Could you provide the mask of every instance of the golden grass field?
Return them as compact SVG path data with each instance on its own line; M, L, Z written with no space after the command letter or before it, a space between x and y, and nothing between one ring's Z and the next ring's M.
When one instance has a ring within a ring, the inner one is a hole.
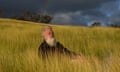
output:
M120 70L120 30L119 28L101 27L95 27L89 28L91 27L71 26L53 25L48 24L36 23L31 22L21 21L6 19L0 19L0 72L119 72ZM80 60L71 61L64 57L61 59L57 58L57 56L54 58L51 57L49 60L45 61L38 57L38 48L40 44L42 41L41 31L44 26L46 26L48 25L52 26L55 33L56 39L62 43L65 47L74 52L83 54L85 58L85 61L81 62L78 61Z

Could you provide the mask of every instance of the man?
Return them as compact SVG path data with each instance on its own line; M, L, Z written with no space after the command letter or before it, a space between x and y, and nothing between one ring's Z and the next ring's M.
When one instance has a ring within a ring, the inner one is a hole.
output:
M60 55L65 55L71 58L76 58L74 57L78 58L82 56L80 54L76 54L76 53L70 51L66 48L60 43L57 41L56 41L53 30L52 31L52 27L48 26L44 28L42 32L43 40L43 41L39 47L38 52L40 57L41 56L45 58L49 56L50 55L56 55L57 53L58 57Z

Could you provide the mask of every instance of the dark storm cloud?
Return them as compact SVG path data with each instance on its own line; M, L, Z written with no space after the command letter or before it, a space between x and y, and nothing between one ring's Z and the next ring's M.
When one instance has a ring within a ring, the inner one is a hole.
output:
M116 1L114 0L49 0L51 1L47 0L0 0L0 8L2 8L9 11L19 11L27 9L32 11L36 11L41 9L42 8L47 8L45 9L49 12L57 12L61 11L61 12L65 11L69 12L70 11L75 11L89 9L100 7L98 6L102 3L103 3L111 1Z
M20 14L24 12L26 10L34 12L36 12L38 9L39 8L42 6L42 1L38 0L0 0L0 9L2 9L6 14L7 15L15 13L16 14Z
M92 9L94 10L84 10L82 13L82 15L87 15L100 17L105 17L106 15L100 11L96 9Z
M59 0L55 0L49 3L48 4L48 11L57 12L61 12L66 11L64 12L75 11L81 10L92 9L97 8L103 3L105 3L111 1L117 1L115 0L63 0L57 1Z
M119 21L120 18L119 13L120 15L119 8L119 4L118 0L113 0L109 1L111 0L107 1L109 0L104 1L106 0L101 0L101 2L100 2L96 0L97 1L91 0L90 0L91 2L92 3L85 1L87 0L85 0L81 6L80 4L78 8L76 5L76 9L78 10L74 10L75 8L74 1L71 10L68 9L70 8L66 8L69 6L64 6L64 3L62 7L64 7L64 9L61 9L62 14L63 13L61 18L61 13L55 14L58 15L54 17L57 19L53 20L53 23L62 22L62 24L67 24L65 23L69 24L70 23L75 24L79 24L81 25L86 24L90 24L96 21L101 22L104 26L104 24L119 23L120 23L120 19ZM62 10L63 10L65 9L68 11L62 12ZM81 12L77 15L75 13L77 12ZM68 13L72 12L71 13L71 14ZM88 7L85 6L87 5ZM63 15L64 13L64 17Z
M41 4L41 2L39 2L39 0L0 0L0 8L4 8L4 9L14 9L14 10L19 10L19 9L27 9L27 8L32 10L32 9L35 9L38 8L38 6ZM38 2L40 3L38 4ZM38 2L37 2L38 1Z
M49 13L50 13L54 15L54 19L53 19L52 23L61 24L76 24L76 25L80 24L82 25L87 24L93 21L100 21L105 23L114 22L114 23L117 22L118 24L120 17L120 13L118 7L119 9L118 4L120 6L118 2L120 0L0 0L0 9L4 10L6 16L7 14L7 16L14 13L17 14L21 14L26 10L39 13L42 10L46 10L48 14Z
M117 11L112 15L111 16L110 21L111 23L120 25L120 10L118 11Z
M57 13L54 15L54 19L53 19L52 23L56 23L57 25L57 22L61 24L68 24L81 25L85 25L89 23L87 22L91 23L95 21L99 21L100 22L104 21L108 21L107 16L106 18L106 14L105 16L102 12L98 11L93 11L95 10L91 11L90 10L87 14L87 11L83 12L81 11L71 12L61 13Z

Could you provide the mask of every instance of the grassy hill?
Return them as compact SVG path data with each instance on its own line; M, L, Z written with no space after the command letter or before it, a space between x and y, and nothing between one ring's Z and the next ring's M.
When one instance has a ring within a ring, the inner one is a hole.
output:
M74 26L68 26L54 25L50 25L52 26L55 33L56 39L62 43L68 49L77 53L81 53L85 56L86 60L87 61L82 62L74 61L69 61L65 58L63 56L62 62L56 58L57 59L52 59L52 57L49 61L45 61L39 58L38 55L38 48L40 44L42 41L41 31L43 27L49 25L47 24L37 23L22 21L6 19L0 19L0 72L119 72L120 70L120 29L116 28L95 27L91 28L86 27Z

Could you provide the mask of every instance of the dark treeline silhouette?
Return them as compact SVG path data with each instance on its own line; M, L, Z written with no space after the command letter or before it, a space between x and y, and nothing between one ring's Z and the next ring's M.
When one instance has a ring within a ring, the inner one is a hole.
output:
M41 14L33 13L29 11L25 11L22 16L18 16L14 14L9 17L9 18L14 19L28 21L36 22L45 23L50 23L52 21L53 17L51 15L47 14Z
M109 26L116 28L120 28L120 25L116 24L112 24Z
M2 16L4 12L2 11L4 10L0 9L0 18Z
M36 22L43 23L50 23L52 21L53 17L53 16L50 15L45 13L37 14L38 13L33 13L29 11L24 11L22 15L20 16L15 15L17 14L13 14L8 18L14 19L28 21ZM96 21L92 23L90 27L95 27L102 26L101 22L97 21ZM108 24L109 27L120 28L120 25L118 24ZM4 16L4 14L3 16L4 12L1 8L0 11L0 17Z
M90 25L93 27L101 26L101 23L99 22L92 22L94 23Z
M93 22L91 25L91 27L97 27L102 26L101 22ZM109 24L109 27L120 28L120 25L118 24Z

